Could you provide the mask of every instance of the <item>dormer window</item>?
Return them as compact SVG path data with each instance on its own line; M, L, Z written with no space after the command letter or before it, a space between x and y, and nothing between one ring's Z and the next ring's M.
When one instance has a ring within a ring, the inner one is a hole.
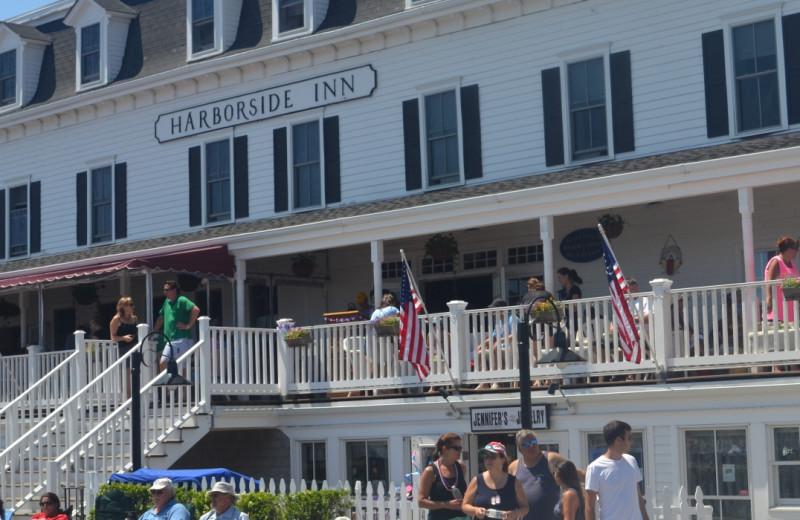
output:
M278 8L279 14L279 31L283 33L303 28L305 24L304 21L304 4L305 0L279 0L279 4Z
M192 0L192 51L195 54L214 48L214 0Z
M45 49L51 43L51 39L32 27L5 22L0 24L0 112L7 112L21 107L30 102L36 92Z
M273 26L273 40L286 39L313 33L322 23L327 15L330 0L273 0L273 20L277 21Z
M130 21L137 16L137 11L121 2L114 2L95 0L77 0L64 18L65 25L72 27L76 30L75 58L76 62L76 90L81 91L106 85L114 81L120 71L127 44Z
M187 4L187 33L188 37L187 48L187 59L191 61L205 58L223 53L232 45L235 39L241 13L242 0L189 0Z
M81 44L81 83L82 85L96 81L100 79L100 23L81 28L81 36L80 40Z
M16 101L16 49L0 54L0 106L13 105Z

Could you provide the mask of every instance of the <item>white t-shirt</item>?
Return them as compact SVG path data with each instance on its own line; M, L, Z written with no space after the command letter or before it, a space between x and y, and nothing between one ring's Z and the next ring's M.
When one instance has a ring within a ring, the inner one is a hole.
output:
M596 507L598 520L642 520L637 489L638 483L643 480L642 474L634 457L624 453L622 459L614 460L602 455L589 465L586 471L585 489L596 492L598 496Z

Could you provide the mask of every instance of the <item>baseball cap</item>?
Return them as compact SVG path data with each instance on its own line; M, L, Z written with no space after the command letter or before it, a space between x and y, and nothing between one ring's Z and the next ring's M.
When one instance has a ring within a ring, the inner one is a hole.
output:
M173 485L172 481L168 478L161 478L156 480L155 480L150 488L151 491L166 489L173 489Z
M506 449L503 444L498 442L493 441L488 443L485 447L479 450L479 454L482 454L486 452L490 452L498 454L504 457L506 456Z

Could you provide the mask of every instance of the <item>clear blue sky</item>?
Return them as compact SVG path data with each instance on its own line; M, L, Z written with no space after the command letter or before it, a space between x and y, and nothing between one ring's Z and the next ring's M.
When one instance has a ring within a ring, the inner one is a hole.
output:
M54 3L57 0L0 0L0 20L4 21L19 15L33 10L39 7Z

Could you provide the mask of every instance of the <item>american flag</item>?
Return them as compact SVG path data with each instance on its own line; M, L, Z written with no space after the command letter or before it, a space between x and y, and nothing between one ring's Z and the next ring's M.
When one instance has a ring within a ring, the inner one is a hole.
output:
M641 362L641 345L638 331L628 304L625 298L628 288L623 275L605 236L601 235L607 276L610 287L611 299L617 325L617 330L622 344L623 352L627 361L632 361L637 364Z
M416 370L421 381L430 373L428 353L423 337L420 323L417 317L417 305L421 308L421 304L412 288L406 262L402 261L402 268L400 307L399 340L400 344L399 359L410 362Z

